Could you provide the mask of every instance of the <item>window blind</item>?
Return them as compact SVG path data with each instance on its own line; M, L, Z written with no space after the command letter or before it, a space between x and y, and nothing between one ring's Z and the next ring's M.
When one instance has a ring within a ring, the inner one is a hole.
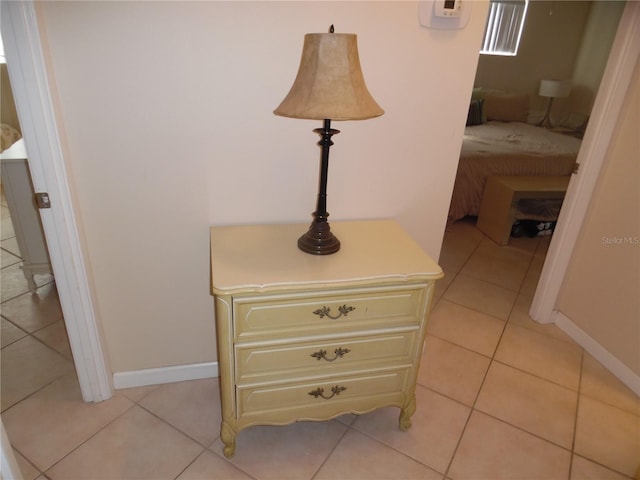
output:
M519 47L520 39L524 25L528 3L528 0L491 0L482 48L480 53L485 54L515 56Z

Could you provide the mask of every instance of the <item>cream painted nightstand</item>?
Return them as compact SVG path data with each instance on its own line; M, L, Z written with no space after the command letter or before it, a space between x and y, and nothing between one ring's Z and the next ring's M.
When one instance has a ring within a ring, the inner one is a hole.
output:
M333 255L317 256L301 252L296 241L306 225L275 225L211 227L212 288L215 304L221 391L222 415L221 435L225 457L233 456L236 446L236 436L240 430L253 425L282 425L301 420L327 420L346 413L362 414L384 406L400 407L399 427L404 431L411 426L410 416L415 412L415 385L435 283L444 273L394 221L362 221L358 222L332 222L332 229L343 244L341 250Z

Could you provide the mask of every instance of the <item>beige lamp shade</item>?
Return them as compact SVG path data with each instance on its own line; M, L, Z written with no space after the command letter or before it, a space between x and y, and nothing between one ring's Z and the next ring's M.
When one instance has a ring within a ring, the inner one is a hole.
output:
M304 44L299 69L294 83L286 97L273 113L280 116L304 119L358 120L381 116L384 112L372 97L366 86L361 69L357 47L356 34L323 33L305 34Z
M538 95L545 97L556 98L567 97L571 90L571 81L567 80L541 80Z

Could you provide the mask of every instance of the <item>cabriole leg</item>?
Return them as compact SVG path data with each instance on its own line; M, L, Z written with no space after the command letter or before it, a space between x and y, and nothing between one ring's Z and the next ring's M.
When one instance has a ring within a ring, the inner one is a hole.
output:
M416 399L414 394L411 399L405 407L401 409L399 420L399 427L401 431L406 431L412 426L411 417L415 412L416 410Z
M221 426L221 431L220 436L222 441L224 445L223 451L225 458L231 458L235 454L236 446L236 432L224 421Z

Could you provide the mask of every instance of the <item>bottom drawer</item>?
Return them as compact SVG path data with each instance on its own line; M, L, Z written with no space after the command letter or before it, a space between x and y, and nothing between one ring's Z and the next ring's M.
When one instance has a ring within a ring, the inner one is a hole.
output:
M238 416L250 415L281 411L285 411L305 409L305 413L312 415L315 408L322 410L327 404L354 404L344 406L345 412L352 408L357 409L359 400L363 399L369 402L372 397L394 394L402 395L406 387L409 368L380 372L354 377L338 377L330 382L324 381L309 381L292 384L255 387L251 388L238 387Z

